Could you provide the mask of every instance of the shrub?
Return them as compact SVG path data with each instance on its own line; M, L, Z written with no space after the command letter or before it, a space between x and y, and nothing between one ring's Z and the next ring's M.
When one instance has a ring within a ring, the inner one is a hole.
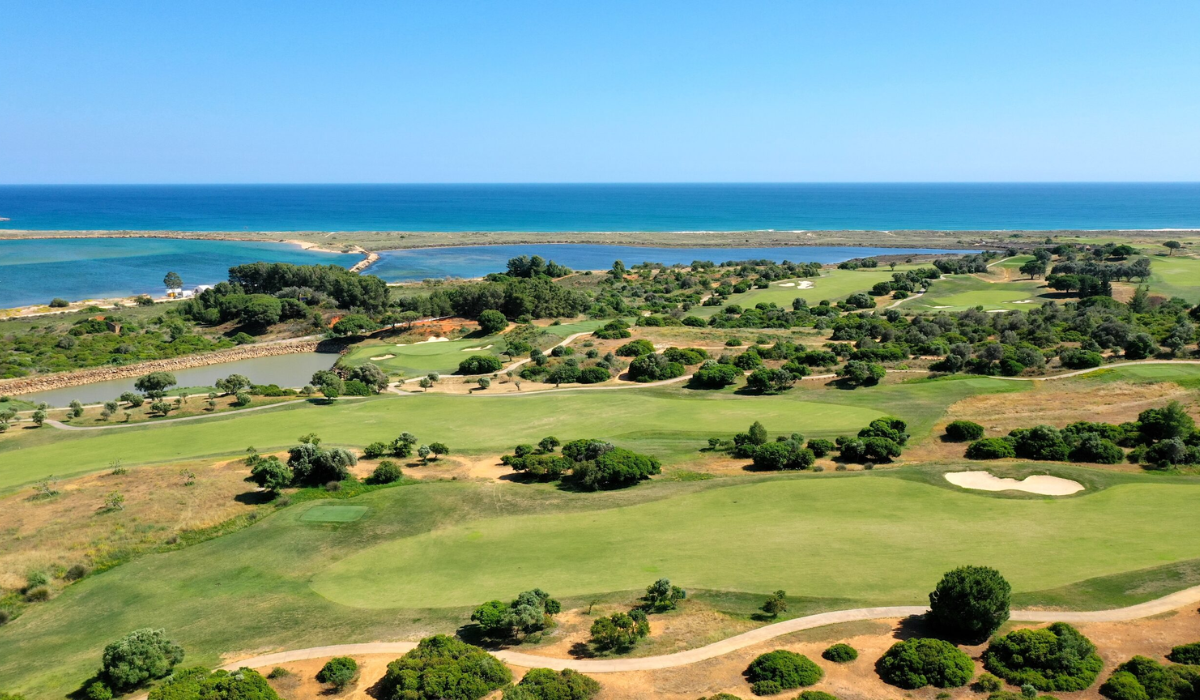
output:
M693 375L691 382L694 387L717 389L734 384L743 373L732 365L713 363L701 367Z
M506 689L503 695L503 700L588 700L596 695L600 689L600 684L590 677L569 669L558 672L543 668L536 668L528 671L517 686Z
M493 335L507 328L508 321L504 314L498 311L491 309L482 311L477 319L481 331L486 335Z
M602 367L597 366L593 366L582 369L579 374L578 382L582 384L592 384L601 383L609 380L611 376L608 370Z
M669 579L661 578L646 588L645 607L652 612L661 612L675 609L680 601L686 599L686 592L683 588L672 585Z
M785 690L813 685L822 678L823 672L820 667L805 656L786 650L778 650L760 655L751 663L744 674L752 686L752 691L757 695L773 694Z
M195 667L178 671L161 684L150 690L148 700L196 700L200 698L228 700L279 700L278 696L264 677L254 670L242 667L233 672L222 670L211 672L201 667Z
M630 486L661 472L661 463L656 458L641 454L622 448L615 448L600 455L594 460L577 463L572 470L572 482L581 489L594 490Z
M699 698L699 700L743 700L739 697L728 693L720 693L711 696L703 697Z
M886 372L882 365L875 363L853 360L848 362L837 371L837 375L848 385L867 386L876 384L884 377Z
M945 429L945 435L950 440L958 442L972 441L980 439L983 436L984 430L983 426L971 421L963 420L956 420L947 425Z
M503 366L499 359L490 355L474 355L461 361L456 374L463 375L475 375L488 374L500 371Z
M984 665L988 670L1012 684L1023 686L1027 684L1044 691L1081 691L1092 685L1101 669L1102 662L1090 640L1068 624L1059 622L1042 629L1020 629L993 640L983 656Z
M670 362L677 362L684 365L696 365L708 359L708 355L705 350L697 348L677 348L673 347L665 350L663 354Z
M606 325L595 331L593 335L602 339L621 339L628 338L632 335L624 323L619 320L608 321Z
M895 643L878 661L877 670L882 679L889 684L906 689L915 689L931 685L940 688L962 687L968 683L974 671L973 663L968 655L949 642L930 638L915 638Z
M965 454L966 458L980 460L1015 458L1015 451L1012 441L1007 438L984 438L971 443L968 447Z
M1009 617L1011 586L997 570L989 567L963 566L946 573L929 596L930 604L929 621L940 630L953 638L968 641L982 641L998 629Z
M64 299L55 297L57 298L52 299L49 305L52 308L65 308L69 306L69 302Z
M371 390L369 386L360 380L354 379L344 381L344 388L343 393L347 396L357 396L362 397L371 395Z
M1136 656L1117 667L1109 678L1100 688L1100 693L1111 700L1195 700L1195 688L1200 687L1200 669L1192 666L1172 665L1163 665L1152 659L1140 656Z
M497 600L489 601L477 607L471 615L471 620L478 624L484 636L495 639L502 639L518 634L526 634L544 629L550 617L561 611L561 604L539 588L520 593L517 598L507 604Z
M88 700L111 700L113 696L112 690L102 681L96 680L86 686L83 695Z
M380 685L381 700L478 700L493 691L511 682L511 673L504 664L481 649L446 635L438 635L420 640L418 647L389 664Z
M590 629L592 643L599 649L628 649L635 645L637 641L649 634L649 623L644 612L640 610L634 610L629 613L617 612L608 617L599 618L594 621Z
M235 400L231 403L235 407L243 407L248 405L252 402L252 398L250 394L245 392L240 392L235 395Z
M836 446L833 442L825 439L813 439L808 441L807 448L813 453L815 457L824 457L833 451Z
M387 443L377 441L369 444L364 448L363 453L364 458L369 459L377 459L391 453L393 448Z
M341 690L354 679L358 671L358 666L354 658L342 656L333 658L324 665L316 675L316 681L330 685L337 690Z
M1064 367L1071 369L1088 369L1101 366L1104 360L1102 355L1097 352L1078 349L1068 349L1062 351L1059 356L1060 360Z
M746 379L746 388L761 393L777 393L791 389L795 382L795 377L785 369L773 369L761 367L752 372Z
M838 700L834 695L821 691L810 690L808 691L803 691L798 695L796 700Z
M86 565L77 563L71 566L64 574L63 578L67 581L74 581L82 579L90 572Z
M118 640L107 645L103 651L100 675L112 689L122 692L132 690L146 681L166 677L183 658L185 652L179 645L167 639L164 630L146 628L133 631Z
M1045 425L1040 425L1032 428L1011 430L1009 436L1013 443L1013 448L1017 457L1025 459L1044 461L1066 461L1069 455L1069 449L1059 430L1051 426Z
M982 692L993 693L1001 690L1003 686L1002 681L994 675L990 673L983 673L977 679L974 685L977 690Z
M616 356L627 357L639 357L643 355L654 353L654 346L650 341L643 339L637 339L623 345L618 348L615 352Z
M1069 453L1069 461L1076 462L1107 464L1117 464L1122 462L1125 456L1124 451L1111 441L1101 438L1098 434L1085 434Z
M1175 646L1167 656L1168 659L1176 663L1190 665L1200 665L1200 642L1177 646Z
M838 663L845 663L856 660L859 652L850 645L844 643L837 643L827 648L821 655L824 659Z
M812 466L815 460L814 453L803 447L799 441L787 440L768 443L758 446L753 455L753 461L755 468L769 470L798 469L805 469Z
M400 480L403 476L401 469L393 462L389 460L382 460L373 471L369 478L369 483L376 484L389 484Z
M628 370L629 377L635 381L642 382L658 381L683 376L686 370L683 364L668 361L663 355L649 353L636 357L630 364Z

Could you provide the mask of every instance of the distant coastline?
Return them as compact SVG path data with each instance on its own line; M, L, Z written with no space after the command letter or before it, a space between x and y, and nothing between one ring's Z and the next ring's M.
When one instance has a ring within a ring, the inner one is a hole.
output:
M310 250L363 255L362 268L369 266L373 254L386 251L467 246L580 244L687 248L823 246L879 247L890 248L933 247L951 249L973 249L1039 242L1056 237L1119 238L1159 242L1172 238L1200 237L1200 229L1146 229L974 230L952 231L917 230L707 231L533 232L513 231L509 232L475 231L448 232L392 231L261 231L93 230L28 230L0 229L0 240L16 240L78 238L163 238L288 243Z

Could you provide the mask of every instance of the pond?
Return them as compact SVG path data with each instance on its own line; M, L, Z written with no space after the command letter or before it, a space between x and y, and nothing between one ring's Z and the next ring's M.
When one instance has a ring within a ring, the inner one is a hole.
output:
M287 388L298 388L308 384L312 374L316 371L330 369L340 356L336 353L323 353L311 352L256 358L174 371L178 387L211 387L216 380L232 374L242 374L257 384L274 384ZM105 402L116 398L124 392L133 391L136 378L126 378L23 395L17 398L35 403L44 402L53 407L65 407L74 399L86 405Z

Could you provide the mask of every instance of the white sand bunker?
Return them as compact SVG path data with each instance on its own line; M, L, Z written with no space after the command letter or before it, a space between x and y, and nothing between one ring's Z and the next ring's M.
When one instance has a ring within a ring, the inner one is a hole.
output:
M384 355L374 356L370 358L373 361L378 361L390 359L394 358L396 356L393 354L386 354Z
M952 308L951 306L947 305L941 305L937 306L933 306L932 308L937 309L941 309Z
M944 475L947 481L963 488L990 491L1017 490L1041 495L1060 496L1070 495L1084 490L1084 486L1075 481L1048 475L1033 475L1021 480L997 477L985 471L969 471L965 472L951 472Z
M792 282L784 282L786 283L781 283L777 286L782 287L794 287L796 283Z
M449 339L445 337L436 337L430 337L426 339L413 344L413 345L420 344L435 342L449 342ZM397 344L396 347L405 347L410 344Z
M987 313L1004 313L1007 311L1003 309L994 309L992 310L987 310Z
M809 289L814 287L815 283L810 280L801 280L796 283L796 289Z
M1013 301L1009 303L1018 304L1027 304L1032 303L1035 301L1031 299L1026 299L1024 300Z
M492 348L494 344L488 344L488 345L480 347L463 348L461 352L468 352L484 350Z

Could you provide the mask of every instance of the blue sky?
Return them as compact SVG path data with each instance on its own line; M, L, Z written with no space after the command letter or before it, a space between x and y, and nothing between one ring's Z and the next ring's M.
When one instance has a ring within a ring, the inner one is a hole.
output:
M204 2L4 0L0 10L0 183L879 181L1200 181L1200 3L1071 1L939 2L444 2Z

